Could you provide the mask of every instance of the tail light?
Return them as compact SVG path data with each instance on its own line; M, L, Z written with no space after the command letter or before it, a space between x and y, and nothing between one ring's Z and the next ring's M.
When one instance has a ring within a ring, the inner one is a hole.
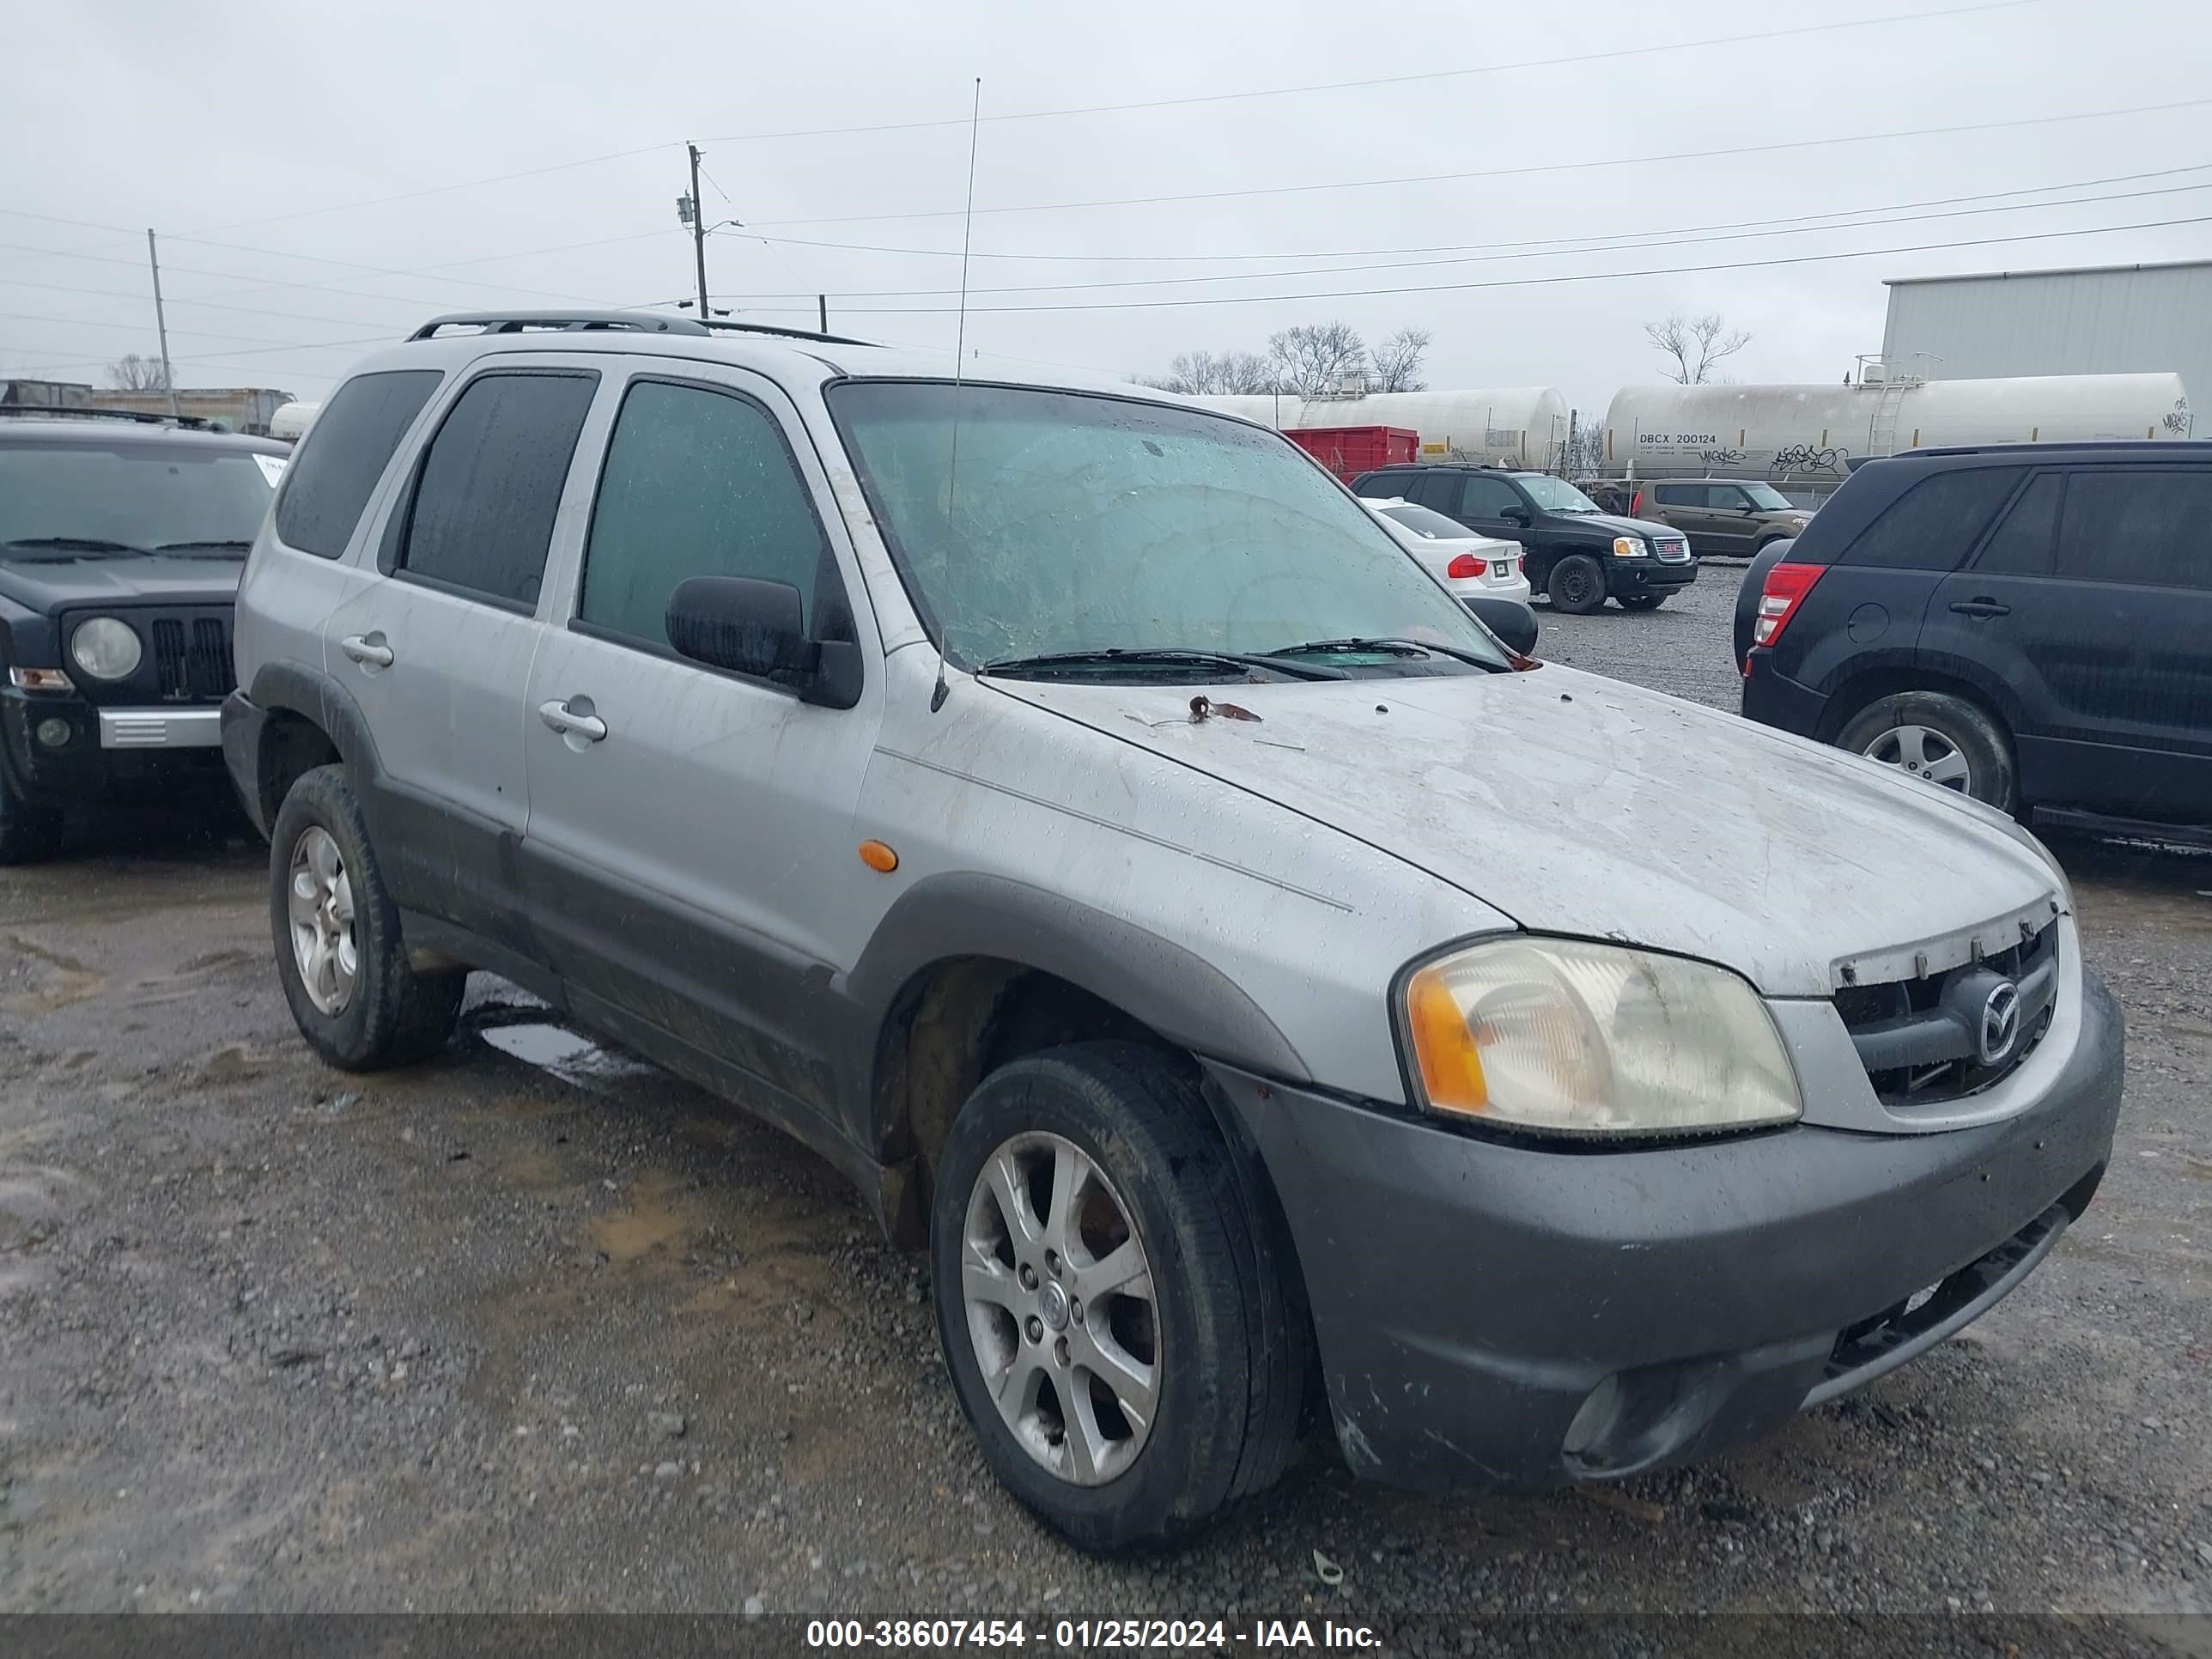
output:
M1632 495L1628 517L1638 517L1641 515L1643 506L1643 495L1639 489Z
M1486 562L1469 553L1462 553L1454 557L1448 564L1445 574L1452 579L1468 579L1480 577L1484 574Z
M1771 647L1778 640L1804 600L1826 571L1826 565L1786 562L1777 562L1766 571L1758 605L1753 637L1753 647Z

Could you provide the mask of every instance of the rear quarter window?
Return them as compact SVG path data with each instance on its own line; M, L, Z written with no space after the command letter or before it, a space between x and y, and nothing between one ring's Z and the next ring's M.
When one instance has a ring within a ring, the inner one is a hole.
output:
M288 467L273 520L278 537L288 545L328 559L341 557L375 486L403 436L444 376L441 370L377 372L357 376L343 385L321 411Z
M1958 568L2018 483L2025 469L2018 467L1972 467L1937 473L1916 482L1846 548L1837 562L1844 565L1948 572Z

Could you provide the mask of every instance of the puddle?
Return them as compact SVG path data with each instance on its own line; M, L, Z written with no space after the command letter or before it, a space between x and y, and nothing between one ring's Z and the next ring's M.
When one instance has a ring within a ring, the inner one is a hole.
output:
M629 1079L653 1075L655 1068L628 1054L607 1048L597 1042L560 1025L544 1023L522 1023L484 1027L479 1033L483 1041L498 1049L575 1085L593 1089Z

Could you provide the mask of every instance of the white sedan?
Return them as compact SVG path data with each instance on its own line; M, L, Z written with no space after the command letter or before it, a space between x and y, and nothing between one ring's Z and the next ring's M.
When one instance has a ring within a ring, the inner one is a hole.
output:
M1458 598L1488 597L1529 602L1532 589L1523 570L1524 550L1519 543L1482 536L1427 507L1396 497L1362 501L1407 550Z

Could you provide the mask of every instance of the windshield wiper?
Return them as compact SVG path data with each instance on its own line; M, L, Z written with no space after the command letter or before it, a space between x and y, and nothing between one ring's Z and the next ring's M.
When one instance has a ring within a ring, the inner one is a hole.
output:
M1310 654L1364 653L1402 657L1436 654L1492 672L1511 672L1504 665L1458 648L1404 638L1389 637L1349 637L1307 642L1265 653L1268 659Z
M207 539L179 541L155 544L152 550L158 554L180 554L200 550L210 550L220 555L243 555L251 550L251 539Z
M1273 655L1261 656L1195 648L1104 648L999 659L985 663L979 672L1017 676L1033 672L1126 665L1200 667L1233 667L1248 671L1255 670L1308 680L1348 678L1342 671L1275 660Z
M70 552L143 556L149 550L134 545L101 538L70 537L47 537L11 539L4 544L5 547Z

